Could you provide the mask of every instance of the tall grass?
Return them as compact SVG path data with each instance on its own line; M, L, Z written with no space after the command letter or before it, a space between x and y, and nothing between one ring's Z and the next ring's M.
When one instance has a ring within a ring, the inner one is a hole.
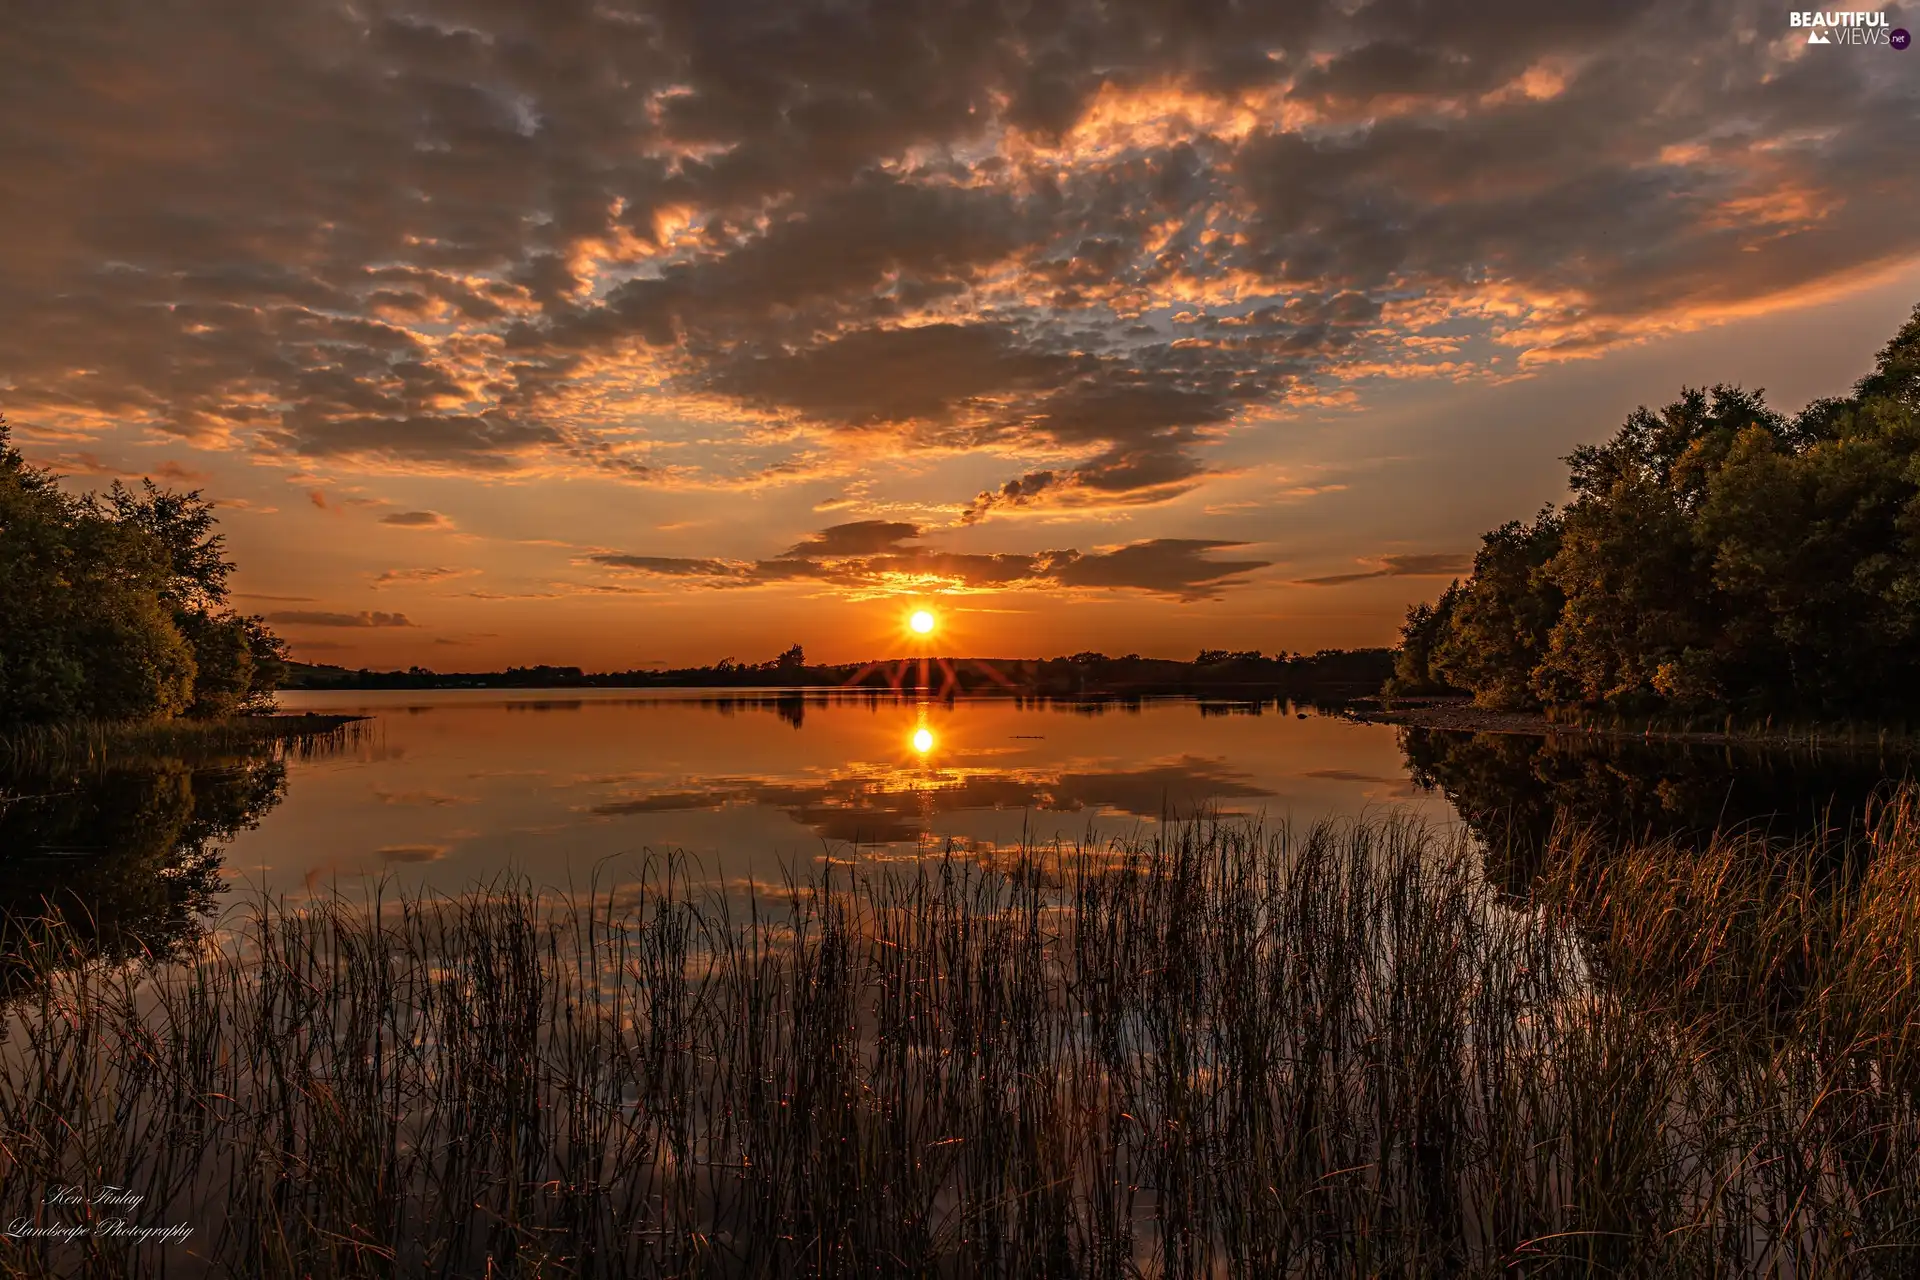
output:
M1501 906L1465 843L1397 819L1295 830L1194 823L1149 846L1029 857L995 870L951 859L833 868L774 893L708 886L667 860L638 883L561 899L509 883L449 899L402 895L301 907L256 902L228 939L156 972L71 964L57 921L38 936L46 980L6 1017L0 1056L0 1219L74 1223L87 1211L41 1204L48 1186L134 1188L143 1225L191 1225L185 1244L0 1239L9 1273L504 1276L1913 1274L1920 1265L1920 1120L1915 1111L1920 826L1906 809L1882 822L1863 868L1828 874L1821 848L1769 849L1763 874L1731 843L1718 870L1570 841L1540 908Z
M17 727L0 733L0 773L33 776L54 772L70 773L99 768L135 766L156 760L282 747L301 756L338 748L354 736L364 716L302 713L279 715L237 716L208 720L179 718L124 722L88 721Z

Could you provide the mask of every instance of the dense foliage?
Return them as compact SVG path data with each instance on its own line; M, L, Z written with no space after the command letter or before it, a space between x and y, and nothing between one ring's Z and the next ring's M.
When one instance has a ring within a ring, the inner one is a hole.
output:
M1821 399L1790 419L1767 407L1762 394L1725 386L1690 390L1658 412L1639 408L1611 441L1570 455L1570 504L1486 534L1470 579L1408 613L1390 693L1467 691L1482 705L1644 712L1873 716L1912 709L1920 684L1920 307L1848 397Z
M126 720L177 715L215 716L262 709L284 672L285 648L259 618L240 615L227 606L229 562L210 504L196 492L176 494L144 481L137 491L116 482L106 495L71 496L60 489L50 472L27 465L0 421L0 727L81 719Z

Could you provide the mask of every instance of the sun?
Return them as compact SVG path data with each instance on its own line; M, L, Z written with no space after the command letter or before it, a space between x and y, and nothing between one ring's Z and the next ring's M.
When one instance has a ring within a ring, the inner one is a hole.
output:
M918 753L924 755L931 751L934 744L934 736L930 730L924 726L917 729L913 734L911 740L914 750Z
M916 633L922 635L929 635L935 629L936 619L933 613L924 609L914 611L909 619L909 626Z

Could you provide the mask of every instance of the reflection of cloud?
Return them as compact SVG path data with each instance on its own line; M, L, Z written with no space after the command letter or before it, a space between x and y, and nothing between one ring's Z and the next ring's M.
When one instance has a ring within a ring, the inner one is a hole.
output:
M382 860L389 863L418 863L440 860L449 850L448 846L436 844L397 844L382 847L376 852Z
M390 805L427 806L441 807L476 803L473 797L459 795L427 789L404 791L389 791L377 786L372 789L372 796L381 803Z
M593 563L628 572L696 581L705 585L743 587L804 580L831 582L856 591L899 591L1056 588L1131 589L1188 599L1208 598L1243 581L1241 575L1267 566L1267 560L1215 560L1213 553L1246 545L1228 540L1153 539L1089 554L1069 549L1027 554L987 554L947 552L904 544L920 539L919 527L909 523L871 520L833 526L812 536L775 559L748 561L609 553L588 557Z
M744 793L722 790L666 792L595 805L592 812L604 816L716 810Z
M1102 811L1149 819L1186 814L1221 801L1274 795L1219 759L1185 756L1128 770L930 770L863 766L823 780L721 779L707 785L619 798L594 805L591 812L605 816L707 811L742 803L781 809L796 822L831 840L890 843L914 841L927 834L935 815L982 810L1029 810L1066 813Z
M415 626L403 613L368 611L352 613L312 610L291 610L270 613L265 617L268 622L281 625L349 628L402 628Z
M1296 585L1332 586L1370 579L1389 577L1444 577L1463 573L1472 567L1471 556L1449 553L1421 553L1383 556L1369 562L1377 566L1371 570L1297 580Z
M1406 777L1388 777L1335 768L1305 770L1301 776L1319 779L1393 785L1397 786L1407 783Z

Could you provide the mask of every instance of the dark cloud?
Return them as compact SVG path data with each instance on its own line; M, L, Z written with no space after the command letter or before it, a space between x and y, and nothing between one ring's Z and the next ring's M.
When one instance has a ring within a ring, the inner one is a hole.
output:
M402 628L415 626L403 613L368 611L352 613L312 610L275 611L266 615L266 621L277 625L349 628ZM315 647L311 642L305 647Z
M444 515L430 511L409 511L392 513L381 518L381 523L395 526L419 528L426 527L447 527L450 523Z
M1078 556L1058 562L1053 575L1065 586L1113 588L1128 587L1191 599L1214 596L1224 587L1241 584L1244 574L1268 566L1267 560L1211 560L1212 552L1246 545L1228 541L1162 538L1133 543L1103 554Z
M737 568L727 562L718 560L619 554L608 553L590 556L591 562L609 567L669 577L726 577L737 575Z
M1162 501L1206 481L1208 445L1252 407L1331 379L1575 356L1782 297L1920 254L1920 170L1910 159L1920 88L1902 59L1793 45L1782 12L1728 0L1683 5L1379 0L1364 5L1064 0L1035 4L613 0L600 4L184 1L146 6L15 4L0 9L0 45L15 53L0 95L0 243L29 247L0 261L0 380L17 421L130 422L275 456L487 474L577 470L655 484L668 475L629 446L647 407L766 412L797 423L791 453L876 448L993 451L1009 477L973 499L969 519L1020 508ZM723 473L747 448L716 434L688 468ZM1413 342L1439 330L1450 351Z
M433 582L473 574L475 570L441 566L405 569L398 568L382 571L372 579L372 586L377 587L395 585Z
M1022 588L1134 589L1188 600L1212 598L1226 588L1244 584L1245 574L1268 566L1268 560L1215 560L1212 553L1246 544L1218 540L1150 539L1096 553L1057 549L1036 553L966 553L903 545L920 540L920 527L909 523L871 520L835 525L805 539L777 558L749 561L606 553L589 556L587 562L622 571L699 581L715 586L745 587L800 580L825 581L853 590Z
M785 554L789 557L806 557L827 558L871 555L898 550L902 543L915 540L919 537L919 527L910 523L872 520L864 520L831 526L798 543Z
M1376 567L1363 571L1297 580L1296 585L1333 586L1370 579L1388 577L1445 577L1466 573L1472 566L1472 556L1456 553L1390 554L1369 562Z
M1005 327L936 323L900 328L857 330L818 346L790 354L745 356L716 372L711 385L750 400L799 410L813 418L846 425L941 420L985 396L1029 392L1058 379L1072 367L1072 359L1022 347L1015 332Z

